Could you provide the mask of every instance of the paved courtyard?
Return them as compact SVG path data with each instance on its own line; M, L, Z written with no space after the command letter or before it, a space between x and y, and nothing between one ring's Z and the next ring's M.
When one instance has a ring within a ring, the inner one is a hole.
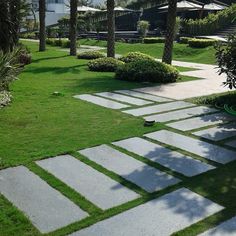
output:
M216 109L205 106L201 106L181 100L188 97L206 95L213 92L221 92L227 90L221 86L223 76L217 76L213 66L199 64L174 62L175 64L200 69L192 72L183 72L183 74L202 76L203 80L132 90L123 90L93 94L76 95L74 99L80 99L106 108L119 110L128 116L140 117L145 120L165 123L168 128L145 134L141 137L128 138L81 150L73 154L66 154L40 160L35 162L36 166L53 176L67 187L69 191L78 193L83 199L96 207L97 211L102 212L112 211L112 209L124 209L110 218L105 217L97 222L77 231L72 227L71 236L89 235L104 236L125 236L150 236L154 235L165 236L170 235L222 211L224 207L184 187L184 182L194 177L216 169L226 164L236 160L236 117ZM73 202L66 196L51 186L28 168L23 166L0 170L0 193L27 216L34 226L42 233L49 233L89 217L91 213L81 205ZM236 235L236 218L232 218L213 229L207 231L201 235ZM150 194L151 198L139 203L142 194Z

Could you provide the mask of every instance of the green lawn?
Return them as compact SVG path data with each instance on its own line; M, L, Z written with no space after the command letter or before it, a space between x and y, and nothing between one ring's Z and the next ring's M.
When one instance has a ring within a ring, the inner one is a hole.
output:
M183 180L183 182L179 184L161 191L150 194L124 179L79 155L76 151L80 149L106 143L129 137L139 136L152 131L167 128L164 124L157 124L153 127L144 127L142 119L124 114L119 111L107 109L82 101L72 98L76 94L89 93L119 89L126 89L145 86L142 84L113 80L113 73L96 73L87 71L86 61L81 60L68 56L66 52L60 51L55 48L50 48L45 52L37 53L37 44L27 42L33 53L33 63L26 67L19 80L14 82L11 86L13 101L9 107L0 110L0 169L20 165L25 165L59 191L89 213L90 217L53 232L48 235L63 236L96 222L116 214L174 190L179 187L184 186L226 207L226 209L185 230L176 235L195 235L223 220L236 214L236 206L235 202L236 192L236 176L235 172L236 162L223 166L218 164L218 168L200 176L188 178L143 158L133 155L137 159L158 168ZM85 198L39 167L34 164L34 160L57 155L66 153L70 154L137 192L142 196L138 199L115 208L103 211L95 206ZM9 203L4 197L0 195L0 236L41 235L32 225L25 216ZM65 96L52 96L53 91L60 91ZM183 78L184 82L189 78Z
M191 62L203 63L208 64L215 64L215 51L213 47L201 48L200 49L192 48L184 44L175 43L174 46L173 58L176 60ZM134 51L140 51L140 52L148 54L156 58L162 58L163 49L164 45L163 43L151 44L140 44L142 43L130 44L117 42L116 45L116 53L121 54L123 54ZM84 39L81 39L80 42L81 45L86 45L99 46L106 47L106 42L104 41L100 41Z

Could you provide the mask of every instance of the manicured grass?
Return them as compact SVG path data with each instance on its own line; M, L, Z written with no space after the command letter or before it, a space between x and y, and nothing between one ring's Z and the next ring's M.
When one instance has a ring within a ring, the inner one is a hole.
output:
M191 62L210 64L215 64L215 49L212 47L202 48L196 49L198 48L192 48L185 44L183 44L175 43L174 48L173 57L175 60ZM134 51L138 51L152 56L156 58L162 58L164 44L162 43L150 44L142 44L140 43L130 44L118 42L116 44L116 53L121 54L123 54ZM100 41L84 39L81 39L80 42L81 45L86 45L99 46L106 47L106 42L104 41Z
M41 53L37 52L37 44L28 42L27 44L33 52L33 63L25 68L24 72L20 75L20 79L12 84L11 89L13 97L13 103L8 107L0 110L0 169L23 164L83 209L90 213L90 217L53 232L48 235L63 236L141 204L184 186L226 207L223 211L178 233L177 235L196 235L219 222L236 214L236 205L234 200L236 195L236 177L235 172L236 162L223 166L219 164L217 169L196 177L188 178L139 156L132 155L137 159L182 179L181 183L161 191L150 194L108 170L107 170L77 153L77 150L126 138L137 136L141 136L146 133L168 127L159 123L152 127L144 127L142 119L124 114L118 111L103 108L80 100L76 100L72 96L76 94L89 93L121 89L126 89L146 86L142 84L113 80L113 73L96 73L87 71L86 61L67 56L67 52L60 51L55 48L48 47L48 51ZM53 176L34 164L34 160L58 155L68 153L140 194L140 198L117 207L104 211L97 207ZM6 236L31 235L40 235L24 215L8 202L4 197L0 195L0 235ZM53 91L60 91L64 96L52 96ZM187 70L185 67L180 70ZM183 78L184 82L188 78Z

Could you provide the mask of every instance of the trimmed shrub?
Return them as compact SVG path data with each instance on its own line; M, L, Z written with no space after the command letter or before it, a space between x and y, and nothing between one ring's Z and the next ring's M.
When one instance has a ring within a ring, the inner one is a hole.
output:
M179 74L178 70L174 67L161 62L156 61L147 59L142 59L144 60L140 60L128 63L118 67L115 78L121 80L135 81L142 82L153 82L164 83L175 82L178 78Z
M161 37L151 37L149 38L144 38L143 42L146 44L163 43L165 42L165 38Z
M46 40L46 44L50 45L54 45L55 43L55 39L51 38L47 38Z
M78 59L85 59L89 60L93 59L104 58L105 56L102 52L96 51L91 51L87 52L79 53L77 56Z
M197 48L204 48L209 46L213 46L217 41L218 40L208 39L190 39L192 40L188 40L188 43L190 47Z
M70 40L61 40L61 47L64 48L70 48Z
M187 37L180 37L179 42L179 43L184 44L188 44L188 41L193 39L195 38Z
M120 60L126 63L134 62L134 61L146 59L149 60L155 60L154 58L146 54L144 54L140 52L131 52L129 53L124 56L120 58Z
M62 40L60 39L56 39L54 40L53 41L52 47L53 46L58 46L58 47L62 46Z
M104 57L106 58L100 58L92 60L89 62L88 63L89 70L93 71L104 72L115 72L119 65L120 66L124 64L124 63L116 59L108 57Z

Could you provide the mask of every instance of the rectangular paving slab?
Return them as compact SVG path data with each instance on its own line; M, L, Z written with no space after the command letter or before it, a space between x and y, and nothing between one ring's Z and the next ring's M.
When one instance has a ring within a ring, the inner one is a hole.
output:
M111 99L116 100L122 102L128 103L134 105L141 106L146 105L154 103L153 102L141 99L123 95L111 92L103 92L101 93L96 93L96 95Z
M141 138L132 138L113 143L113 144L123 148L138 155L142 156L152 161L171 169L172 170L180 173L189 177L200 174L209 170L214 169L214 167L200 161L184 155L175 151L171 151L171 150L154 143L153 143Z
M40 161L36 162L38 165L52 174L85 197L86 198L99 207L104 210L130 201L139 197L139 195L120 184L107 176L87 165L75 158L68 155L64 155L53 158L47 159Z
M194 138L189 137L169 131L165 130L155 132L144 135L147 137L178 148L182 149L200 156L207 159L223 164L236 160L236 152L227 149L222 147L205 142Z
M126 179L134 183L142 188L148 192L153 192L164 188L177 183L181 181L180 180L169 175L156 169L133 158L110 147L106 145L102 145L100 146L86 149L80 151L81 154L87 157L91 160L108 169L116 173Z
M202 128L208 126L213 125L220 124L224 122L233 121L231 120L236 120L236 117L233 116L226 113L215 113L217 114L213 114L200 117L196 117L181 121L179 121L172 123L168 124L168 126L179 130L185 131Z
M50 186L40 178L32 172L22 166L18 166L20 167L16 167L3 170L0 171L0 193L4 195L7 199L27 215L32 223L37 229L43 233L47 233L55 230L82 219L89 215L82 210L76 205L59 192Z
M193 116L201 115L209 113L216 112L217 110L213 108L203 107L205 106L198 106L200 107L196 107L184 109L176 111L169 112L161 114L157 114L149 116L144 117L144 119L149 121L154 120L157 122L165 122L182 119L189 118Z
M200 236L235 236L236 234L236 217L234 217L220 224L216 227L209 230L199 235Z
M117 102L103 98L96 96L88 94L85 94L81 95L77 95L73 97L76 98L98 105L108 108L113 109L120 109L129 107L129 105L127 105Z
M156 96L144 93L138 92L131 90L116 90L118 91L114 91L125 95L127 95L131 96L145 99L150 100L156 102L161 102L159 103L173 101L172 99Z
M149 114L159 113L168 111L173 110L175 110L188 107L195 106L197 105L188 102L180 101L174 101L176 102L171 102L163 104L154 105L141 108L132 109L124 111L122 112L136 116L141 116Z
M221 140L235 136L236 136L236 123L232 123L234 124L229 124L220 126L207 129L195 132L193 134L200 137L203 137L210 140L217 141Z
M152 236L156 235L163 236L169 236L176 232L181 230L205 218L222 210L223 207L191 191L185 188L180 189L143 204L117 215L74 233L70 236L127 236L125 235L134 236Z
M225 144L231 147L236 148L236 140L232 140L234 141L230 141L226 143Z

